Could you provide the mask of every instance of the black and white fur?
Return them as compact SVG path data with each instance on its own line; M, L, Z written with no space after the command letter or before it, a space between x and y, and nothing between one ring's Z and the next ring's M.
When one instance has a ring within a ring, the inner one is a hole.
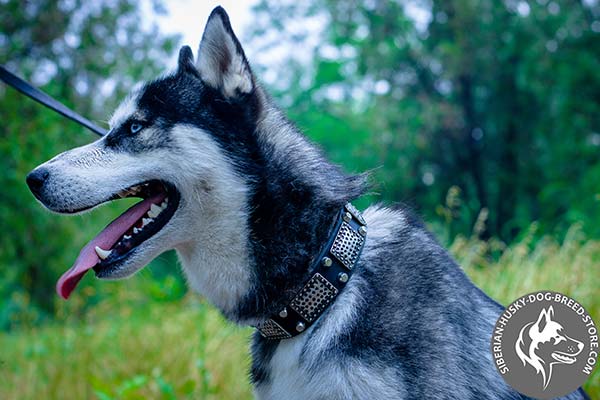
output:
M360 196L365 191L365 175L348 176L333 164L290 123L257 82L223 9L219 7L210 15L195 62L190 48L181 48L177 71L148 83L132 93L113 114L109 135L91 144L62 154L39 167L48 175L38 197L51 211L66 212L94 207L118 191L150 178L171 182L181 194L180 206L165 227L140 245L120 268L99 275L110 280L130 276L166 249L176 248L190 287L205 296L231 320L241 324L257 324L287 304L311 275L309 268L329 236L337 211L347 202ZM254 334L251 377L258 399L517 399L524 398L506 385L492 363L489 347L493 325L503 309L472 284L446 252L407 209L372 206L363 213L370 230L355 272L343 293L311 328L291 340L271 341ZM144 129L134 135L129 131L132 121L142 122ZM566 398L584 399L583 392L576 392Z

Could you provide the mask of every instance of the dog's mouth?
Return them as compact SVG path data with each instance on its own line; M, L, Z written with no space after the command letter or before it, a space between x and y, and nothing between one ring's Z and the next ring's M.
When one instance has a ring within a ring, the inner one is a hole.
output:
M153 180L140 183L123 190L110 197L107 201L121 198L138 197L142 200L130 208L112 222L83 248L73 266L61 276L57 284L57 293L66 300L87 271L94 269L97 277L104 278L109 277L119 270L128 258L132 256L141 245L160 231L171 219L179 205L180 195L176 188L170 183L159 180Z
M572 356L562 352L553 352L551 355L554 359L562 363L567 364L572 364L576 362L576 358L572 357Z

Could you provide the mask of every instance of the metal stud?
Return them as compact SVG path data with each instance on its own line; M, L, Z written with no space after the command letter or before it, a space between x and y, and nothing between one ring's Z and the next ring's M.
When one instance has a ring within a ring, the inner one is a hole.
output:
M347 273L343 273L343 272L338 275L338 280L343 283L346 283L348 281L349 277Z
M366 225L366 222L361 214L359 210L350 203L345 204L346 211L347 209L352 215L355 219L357 219L360 224L365 225Z
M346 222L350 222L352 219L352 214L348 212L345 212L343 216L343 220Z
M284 308L279 312L279 316L282 318L286 318L288 315L287 309L285 308Z
M332 265L332 261L331 258L327 257L323 257L323 260L322 258L321 262L324 267L330 267Z
M303 332L304 331L306 327L304 323L302 322L298 322L296 326L296 330L299 332Z
M367 230L366 226L360 226L358 230L359 232L363 237L366 236L367 232Z

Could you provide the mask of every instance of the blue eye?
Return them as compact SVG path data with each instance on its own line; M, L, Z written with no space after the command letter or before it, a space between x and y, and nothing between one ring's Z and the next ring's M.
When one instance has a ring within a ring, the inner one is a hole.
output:
M135 133L139 132L143 128L142 124L134 122L133 121L130 125L130 129L131 133Z

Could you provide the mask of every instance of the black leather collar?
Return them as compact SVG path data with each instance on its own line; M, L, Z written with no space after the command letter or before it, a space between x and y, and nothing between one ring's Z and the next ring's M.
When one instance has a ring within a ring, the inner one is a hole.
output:
M353 273L354 267L364 245L367 232L366 222L359 211L352 204L348 203L340 211L331 237L312 267L312 276L292 301L277 314L273 315L268 320L256 325L262 336L268 339L286 339L291 338L303 332L314 323L343 290L347 284Z

